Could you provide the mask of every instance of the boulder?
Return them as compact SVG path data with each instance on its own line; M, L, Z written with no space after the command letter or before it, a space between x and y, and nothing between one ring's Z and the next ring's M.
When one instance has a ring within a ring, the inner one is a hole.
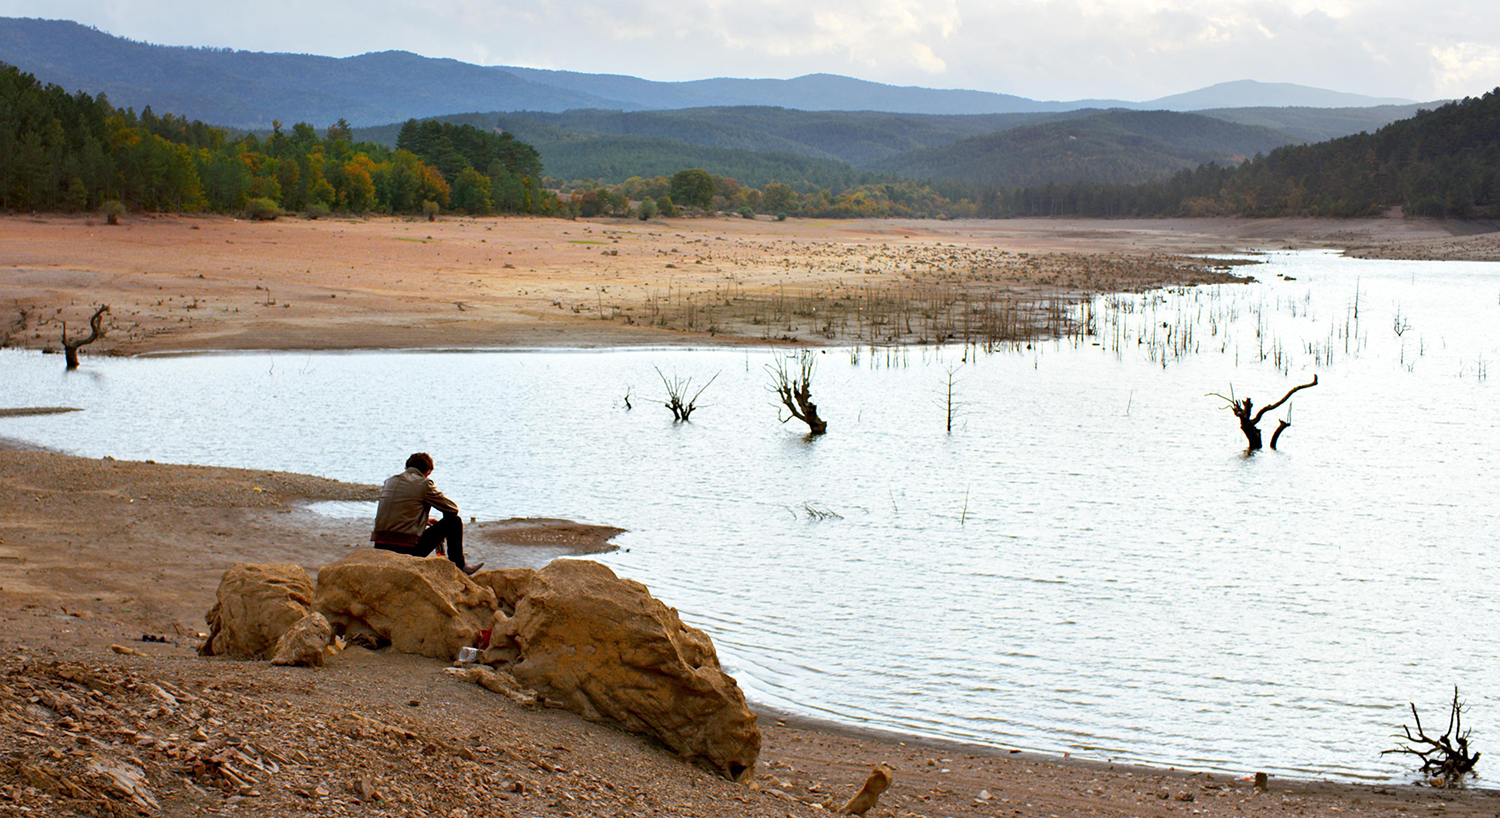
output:
M269 657L281 635L310 612L316 594L312 583L304 568L291 563L251 564L238 563L227 569L221 579L215 603L205 618L210 630L208 639L200 649L200 654L237 656L261 659Z
M645 585L617 577L607 566L591 561L557 560L536 573L516 605L514 617L496 616L497 633L509 632L522 657L510 668L517 681L590 720L612 723L628 731L650 735L684 758L706 764L734 781L752 777L760 746L758 726L735 680L721 670L709 636L682 623L676 611L651 596Z
M276 644L271 663L275 665L304 666L323 666L326 652L333 639L332 627L326 618L318 612L312 612L297 622L282 635Z
M507 615L513 614L516 605L537 573L534 569L524 568L506 568L478 572L473 575L473 581L482 586L490 588L495 595L499 609Z
M417 558L376 549L362 549L319 570L316 606L339 633L370 632L399 651L452 660L460 647L473 646L481 629L487 627L498 606L492 591L475 583L450 561L442 557Z

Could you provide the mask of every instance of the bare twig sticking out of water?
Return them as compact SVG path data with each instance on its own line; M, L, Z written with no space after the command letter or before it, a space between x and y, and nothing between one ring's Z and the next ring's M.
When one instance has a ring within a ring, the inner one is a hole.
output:
M668 394L663 405L671 411L675 422L687 422L697 407L696 402L701 395L716 379L718 372L689 398L688 394L692 383L692 378L684 378L674 375L669 379L659 368L655 368Z
M831 519L844 519L843 516L825 507L819 507L811 503L804 503L803 511L809 519L816 521L823 521Z
M960 523L961 527L965 524L966 520L969 497L971 487L966 487L964 502L961 512Z
M1396 309L1393 320L1393 330L1397 337L1401 337L1410 327L1409 319L1403 316L1399 305Z
M961 365L945 368L946 377L945 384L944 404L946 424L946 432L951 435L955 414L962 406L955 401L954 389L955 385L955 374L963 366Z
M1286 418L1279 419L1277 428L1273 432L1269 445L1272 450L1276 450L1278 443L1280 437L1285 430L1290 427L1290 416L1293 406L1289 404Z

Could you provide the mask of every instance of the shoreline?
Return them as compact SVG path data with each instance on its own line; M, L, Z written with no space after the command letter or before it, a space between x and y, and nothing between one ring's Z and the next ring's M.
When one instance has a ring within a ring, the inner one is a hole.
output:
M951 787L953 777L973 776L975 781L1003 778L1005 772L1032 778L1041 767L1052 780L1106 777L1128 782L1150 779L1174 792L1244 792L1250 787L1241 776L1194 769L1115 762L1032 751L1021 751L951 739L929 737L798 714L750 699L768 737L764 758L767 774L780 781L795 778L775 764L801 770L831 763L832 758L906 757L908 764L896 764L904 775ZM13 474L22 459L21 474L59 466L70 476L81 472L126 473L151 477L147 486L154 491L162 484L235 481L276 486L241 499L236 491L227 492L240 512L266 512L251 518L278 522L282 534L312 541L340 528L345 536L364 533L365 521L317 520L321 515L298 504L324 499L371 500L373 487L284 473L80 458L62 453L18 450L25 442L0 439L0 464ZM85 580L82 594L72 597L47 583L26 582L26 574L45 575L19 547L11 532L0 527L0 581L4 602L0 607L14 615L51 599L66 615L98 627L177 634L189 649L194 641L171 608L200 615L211 599L216 575L231 561L271 561L272 556L255 550L259 534L244 538L241 547L210 565L203 582L176 586L177 604L134 596L142 612L114 607L107 588ZM1451 809L1471 800L1478 816L1500 806L1500 791L1474 788L1458 793L1399 783L1362 783L1313 778L1274 777L1271 790L1285 798L1311 799L1394 809L1413 800L1445 803ZM139 554L134 557L148 569L179 558L179 549L169 546L155 549L155 557ZM30 503L0 500L0 519L13 525ZM65 519L50 535L68 539L89 535ZM194 505L190 500L185 507L190 517L205 509L214 518L227 509ZM824 792L804 787L803 797L815 803ZM222 497L224 486L203 486ZM87 515L97 520L108 517L93 509ZM173 504L171 514L175 518L183 506ZM142 487L126 480L125 490ZM1025 786L1013 780L1005 788ZM126 497L126 506L136 505L134 499ZM144 540L156 534L148 528ZM782 790L795 792L800 784Z
M1207 219L859 220L772 221L716 218L656 220L444 217L433 224L391 217L254 223L216 216L133 217L112 228L83 217L0 216L0 287L10 304L0 318L0 346L57 350L64 320L73 330L86 325L94 304L109 304L105 337L83 352L132 355L226 350L519 349L935 342L976 333L989 340L1028 338L1059 331L1048 323L1048 305L1104 292L1133 292L1181 284L1237 280L1219 256L1270 250L1462 245L1500 249L1490 233L1455 237L1452 224L1428 220Z

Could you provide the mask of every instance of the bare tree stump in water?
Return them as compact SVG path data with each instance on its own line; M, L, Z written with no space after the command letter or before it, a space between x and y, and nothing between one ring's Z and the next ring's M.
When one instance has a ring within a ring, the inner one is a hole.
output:
M1248 397L1239 401L1215 392L1210 395L1224 399L1239 422L1241 430L1247 439L1247 451L1255 451L1263 448L1262 434L1258 427L1259 422L1265 414L1281 406L1297 392L1303 389L1318 385L1318 379L1315 374L1311 382L1297 386L1288 391L1280 400L1253 413L1253 401ZM1273 434L1270 447L1275 450L1277 441L1283 431L1291 424L1287 421L1283 420Z
M1437 739L1426 735L1413 702L1410 706L1416 726L1416 735L1412 734L1410 727L1402 726L1403 733L1393 735L1399 740L1396 748L1382 751L1382 755L1395 753L1415 755L1422 760L1420 771L1431 776L1430 784L1439 787L1459 787L1472 772L1481 753L1469 751L1469 731L1463 729L1461 719L1465 706L1460 700L1457 687L1455 687L1450 713L1450 720L1447 730Z
M668 393L663 405L671 411L674 417L674 422L687 422L696 408L696 401L717 377L717 373L695 393L689 398L687 394L691 384L691 378L684 379L675 375L669 380L660 369L656 368L657 373L661 379ZM626 403L629 407L629 397L627 393Z
M66 321L62 326L62 341L65 353L66 369L70 371L79 368L78 349L92 343L105 334L102 325L103 315L109 311L109 307L105 305L99 307L90 319L91 331L89 335L81 339L69 341L67 337Z
M827 423L819 417L816 404L811 400L810 386L815 364L815 359L812 352L804 349L795 357L797 372L789 370L794 358L790 355L778 356L776 364L766 366L773 378L772 390L790 415L779 419L783 424L794 418L807 423L811 435L821 435L826 433Z

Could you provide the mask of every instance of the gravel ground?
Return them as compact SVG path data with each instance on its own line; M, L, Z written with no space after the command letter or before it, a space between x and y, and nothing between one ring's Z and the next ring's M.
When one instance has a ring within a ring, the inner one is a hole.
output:
M1500 261L1500 234L1491 233L1471 236L1458 236L1357 246L1346 249L1346 255L1360 258L1381 259L1422 260Z

